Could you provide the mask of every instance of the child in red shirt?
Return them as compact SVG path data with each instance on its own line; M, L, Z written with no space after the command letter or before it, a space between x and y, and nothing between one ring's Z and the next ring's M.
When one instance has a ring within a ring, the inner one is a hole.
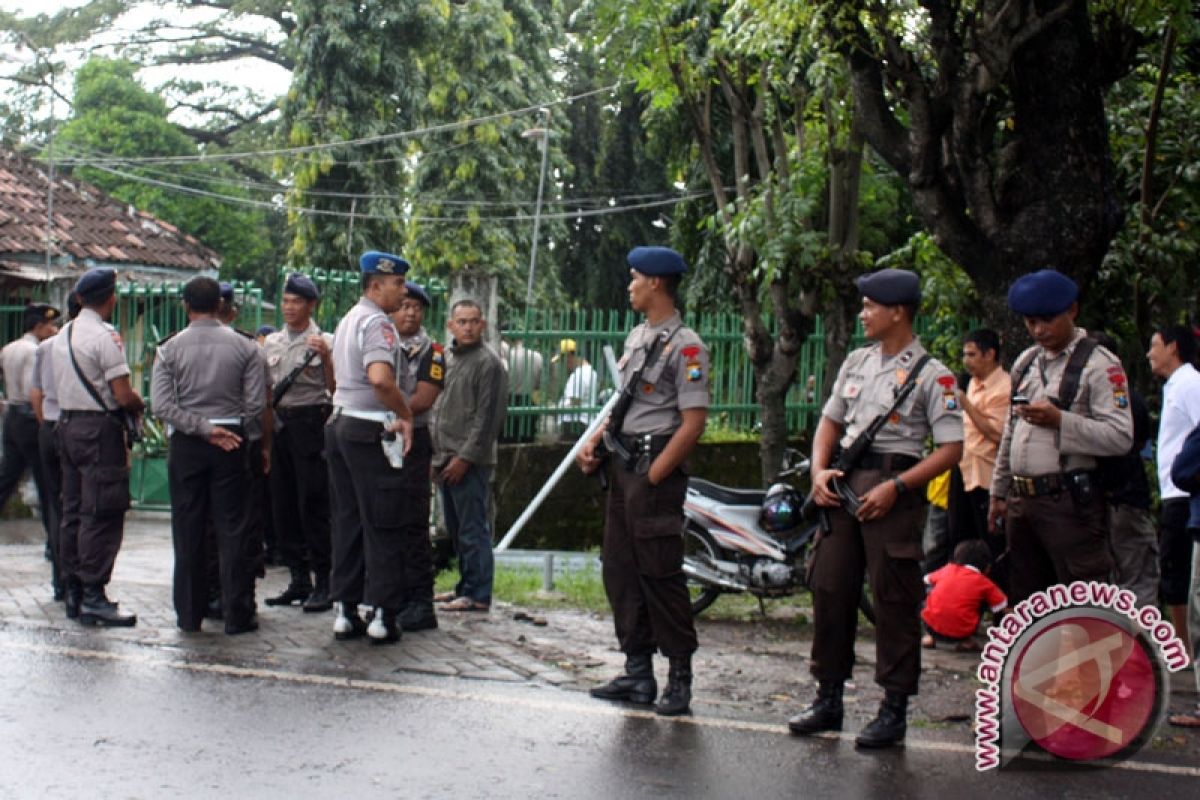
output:
M991 568L991 554L988 546L983 540L974 539L959 543L954 551L951 563L925 576L924 580L931 588L921 615L928 633L921 642L925 648L935 648L937 639L956 643L956 650L968 651L980 649L973 638L985 607L997 613L1007 607L1007 597L987 576Z

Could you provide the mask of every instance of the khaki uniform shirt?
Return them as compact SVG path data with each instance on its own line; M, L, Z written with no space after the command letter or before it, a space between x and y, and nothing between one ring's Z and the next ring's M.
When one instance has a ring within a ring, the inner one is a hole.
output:
M643 366L653 341L665 332L670 338L655 363L647 367L634 391L635 395L619 433L627 435L657 435L674 433L682 423L682 410L697 408L707 409L710 404L710 371L709 354L700 337L691 329L685 326L677 312L669 318L655 325L644 322L633 329L627 337L619 367L622 386L626 385L633 373Z
M879 415L888 411L912 368L927 351L915 337L908 346L893 357L885 358L878 343L853 351L842 364L831 394L822 411L823 416L845 427L841 445L847 448ZM926 438L931 434L936 445L963 441L962 412L955 394L956 380L946 367L934 358L926 363L917 379L915 388L878 433L871 448L873 452L899 454L920 458L924 452Z
M157 350L152 378L151 393L154 415L181 433L203 437L209 436L217 420L237 419L244 425L259 418L265 406L265 377L258 345L215 319L199 319L191 322L188 327L161 343Z
M51 349L54 342L54 337L50 337L39 343L35 355L32 375L31 388L40 390L43 395L42 411L44 421L58 421L60 417L60 408L58 402L53 373L53 358Z
M1118 358L1105 348L1097 346L1085 364L1077 393L1069 410L1063 411L1060 430L1034 425L1012 414L1008 418L998 453L991 491L992 496L1001 499L1008 496L1012 475L1034 477L1071 470L1096 468L1096 457L1123 455L1129 451L1133 440L1133 424L1129 405L1127 380ZM1032 351L1038 354L1015 388L1017 393L1027 396L1031 402L1056 397L1066 365L1075 347L1087 334L1083 329L1078 329L1065 351L1050 357L1039 345L1028 349L1013 363L1020 364Z
M367 369L371 363L387 363L396 371L400 350L398 333L388 316L373 302L364 296L346 314L338 324L334 338L334 359L336 388L333 399L335 405L349 410L375 412L390 411L377 398L367 376Z
M81 381L72 363L68 343L85 378L100 396L107 410L116 410L118 406L111 390L110 381L130 374L120 335L112 326L106 323L94 309L84 308L75 319L65 325L53 339L52 360L59 405L63 411L86 410L101 410Z
M397 377L399 386L406 399L410 401L420 381L430 383L442 390L445 383L446 360L444 349L441 345L431 340L425 329L421 328L416 334L408 337L402 337L400 341L400 359ZM434 409L430 408L423 412L414 416L413 423L414 427L428 427Z
M332 349L334 340L332 335L322 332L315 322L310 320L309 326L301 335L293 337L289 329L285 328L266 337L263 346L269 371L270 386L276 387L297 367L302 363L309 348L306 343L309 336L320 335ZM278 408L289 408L329 404L332 398L326 386L325 373L322 359L318 354L297 376L291 387L280 400Z
M6 398L11 403L29 405L29 391L31 387L34 358L39 342L34 333L26 333L21 338L7 344L0 353L0 367L4 374Z

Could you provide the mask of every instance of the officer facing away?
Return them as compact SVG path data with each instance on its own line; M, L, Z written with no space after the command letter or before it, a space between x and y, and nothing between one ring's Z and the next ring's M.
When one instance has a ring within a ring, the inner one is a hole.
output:
M632 308L647 318L628 335L619 365L623 390L633 395L623 419L616 412L609 421L607 436L615 441L613 474L616 482L608 498L602 558L605 589L612 609L617 638L626 658L625 674L591 690L592 697L646 704L653 703L658 692L651 660L656 648L669 658L669 683L654 711L662 716L685 714L690 708L692 678L691 659L698 645L682 563L683 559L682 520L687 478L681 467L704 431L710 402L708 352L697 334L683 324L674 300L686 264L679 254L665 247L637 247L627 255L630 272L629 295ZM576 460L583 472L591 473L602 466L595 454L606 436L600 433L583 446Z
M913 321L920 299L919 277L910 271L887 269L860 277L856 282L863 297L860 317L866 337L876 343L854 351L844 360L814 436L812 463L814 500L828 510L829 528L818 535L811 568L814 620L811 669L819 684L815 703L788 721L790 731L800 736L843 727L843 684L851 675L860 596L866 569L876 612L876 680L887 692L877 716L855 739L861 747L885 747L904 741L908 697L917 693L921 654L919 609L923 594L920 564L924 506L920 490L930 479L949 469L961 459L963 430L954 377L941 363L931 359L913 333ZM847 448L882 414L887 418L869 450L848 473L831 468L837 447ZM855 515L845 508L834 481L842 483L862 501ZM895 402L911 377L916 386L894 411ZM923 456L926 439L931 433L936 449Z
M130 504L126 415L135 418L144 410L143 399L132 389L120 335L108 323L117 305L115 269L93 269L84 274L73 288L83 307L77 318L67 324L54 341L52 353L55 384L61 411L57 433L62 462L63 515L60 525L62 568L66 581L66 615L86 625L135 626L136 615L122 614L105 592L122 541L124 514Z

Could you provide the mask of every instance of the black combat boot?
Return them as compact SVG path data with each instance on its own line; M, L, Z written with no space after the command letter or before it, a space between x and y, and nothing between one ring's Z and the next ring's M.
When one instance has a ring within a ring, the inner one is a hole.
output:
M313 592L313 588L307 570L291 568L291 579L286 589L279 595L264 599L267 606L289 606L298 602L305 602Z
M118 609L118 604L109 600L106 596L104 586L99 584L92 584L84 587L79 619L80 624L105 627L131 627L136 625L137 616L129 614L121 614Z
M407 602L399 614L398 621L403 631L411 632L438 628L438 620L434 608L432 600L428 599L420 600L413 599Z
M668 685L655 708L655 713L661 716L678 716L689 712L690 706L692 680L691 655L679 657L669 657L669 666Z
M303 604L303 611L307 613L320 613L332 609L332 602L329 595L329 574L317 575L316 585Z
M856 745L865 748L883 748L903 743L906 733L907 694L888 691L880 706L878 714L856 738Z
M358 613L357 604L340 602L336 604L338 611L334 625L335 639L340 640L347 640L359 638L365 635L367 631L367 624Z
M789 719L788 728L794 735L808 735L824 731L838 731L842 729L844 712L843 705L843 683L821 682L818 686L816 699L807 709Z
M376 608L372 620L366 631L372 645L390 644L399 641L402 635L397 620L397 611L393 609L380 609Z
M653 673L652 653L628 654L626 658L625 672L607 683L590 689L590 695L599 699L614 700L622 700L644 705L653 703L657 695L657 684Z
M66 579L65 604L65 611L67 619L78 619L82 603L83 589L82 585L78 578L74 577L70 577Z

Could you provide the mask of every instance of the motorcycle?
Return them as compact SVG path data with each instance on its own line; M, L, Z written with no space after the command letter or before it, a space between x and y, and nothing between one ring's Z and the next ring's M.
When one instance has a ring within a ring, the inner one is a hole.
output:
M784 455L783 467L767 491L730 488L696 477L689 478L684 507L684 569L692 599L692 611L698 616L724 593L748 593L758 598L761 606L766 599L790 596L806 588L808 556L820 523L805 523L800 512L806 497L789 481L800 480L810 469L809 459L789 448ZM874 612L865 590L859 606L869 621L874 622Z

